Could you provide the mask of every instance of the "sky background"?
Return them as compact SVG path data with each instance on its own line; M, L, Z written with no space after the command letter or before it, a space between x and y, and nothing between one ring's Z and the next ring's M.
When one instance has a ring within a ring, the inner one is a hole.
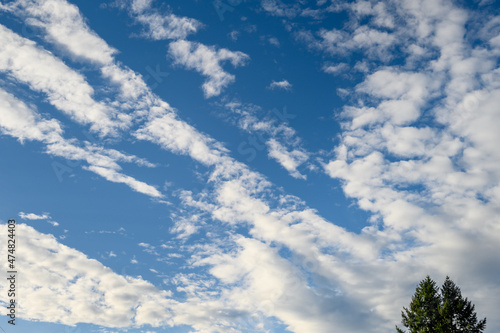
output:
M18 316L15 328L3 317L0 326L6 333L17 332L158 332L389 332L401 321L401 308L408 305L417 283L429 274L440 285L448 274L476 306L479 318L488 317L486 332L499 332L500 284L500 148L500 5L494 1L397 0L377 1L117 0L113 1L17 0L0 1L0 247L6 252L7 219L17 220ZM2 308L8 302L6 279L0 280Z

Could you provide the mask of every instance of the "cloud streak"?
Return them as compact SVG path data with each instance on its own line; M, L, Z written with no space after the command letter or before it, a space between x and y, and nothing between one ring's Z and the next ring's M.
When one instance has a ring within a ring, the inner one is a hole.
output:
M48 120L43 118L35 111L31 109L23 102L18 99L13 95L0 88L0 113L2 116L0 119L0 129L3 133L11 136L23 142L26 140L43 142L46 146L46 153L72 160L78 160L85 161L89 164L83 167L102 176L108 180L113 182L126 184L136 191L154 197L162 197L162 194L154 187L128 176L124 175L118 171L122 168L116 163L120 161L131 162L151 167L154 165L144 160L132 155L126 155L115 150L89 145L82 147L77 145L77 140L68 140L63 137L63 131L60 124L57 120L53 119Z
M288 119L293 119L297 115L288 113L286 106L281 110L273 109L270 114L264 117L258 114L263 112L259 106L233 101L225 104L225 109L231 112L230 120L231 118L240 129L255 136L250 138L256 141L253 145L255 149L260 148L262 143L262 149L267 148L269 157L276 160L283 167L295 178L306 179L306 176L300 173L297 169L309 159L310 153L306 151L302 145L302 141L297 135L294 129L287 124ZM238 147L238 152L246 152L246 145L245 142ZM255 151L250 149L250 153Z
M63 0L51 0L47 1L35 0L17 0L1 6L1 9L5 10L26 18L28 24L45 29L47 33L46 37L49 41L53 41L63 46L69 52L75 56L82 57L97 63L103 64L111 62L117 51L111 47L87 26L77 7Z
M94 90L85 80L83 76L65 65L62 61L46 51L35 45L35 43L20 36L0 24L0 41L5 46L0 52L0 71L7 73L17 80L29 86L32 90L44 93L50 103L76 121L82 124L90 125L91 130L98 132L103 135L114 134L120 129L128 126L130 119L126 114L118 114L114 109L102 102L98 102L93 99Z

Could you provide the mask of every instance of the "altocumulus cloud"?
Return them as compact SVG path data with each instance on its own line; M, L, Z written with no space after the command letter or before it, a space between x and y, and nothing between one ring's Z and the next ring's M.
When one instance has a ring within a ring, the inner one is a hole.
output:
M500 326L494 311L500 307L499 299L490 296L500 292L497 276L500 202L499 135L495 127L500 117L497 106L500 102L497 62L500 45L494 29L478 33L488 48L475 47L464 37L466 25L475 17L447 1L389 1L384 6L360 0L337 8L324 7L324 12L348 10L351 21L346 30L324 29L291 31L292 36L326 58L366 53L365 67L372 69L349 91L354 98L341 109L342 132L333 148L335 157L319 160L325 175L342 180L343 192L371 214L371 224L359 232L351 232L325 219L301 200L283 192L262 175L231 157L223 145L182 120L174 108L151 92L140 76L116 61L111 48L86 26L76 7L63 1L51 2L62 8L58 15L67 15L71 29L56 33L60 17L54 18L37 2L16 1L10 7L13 14L38 18L32 23L44 28L50 41L96 66L104 79L113 82L119 93L114 104L95 100L86 80L75 72L68 77L81 94L55 87L47 73L30 74L29 67L7 50L2 53L2 70L47 97L49 102L79 124L88 126L98 133L121 139L127 135L174 153L188 156L206 168L202 178L208 184L202 192L178 191L181 208L174 231L183 241L207 226L220 240L188 247L189 264L203 270L197 275L176 275L174 279L187 296L181 301L175 299L171 291L159 289L143 279L119 275L95 260L26 225L18 225L26 245L21 251L28 283L21 292L31 300L22 302L24 318L69 324L89 322L108 327L170 326L188 325L198 332L242 330L256 314L259 318L249 329L265 329L266 320L275 320L294 332L332 332L332 326L341 331L383 332L392 329L416 282L426 274L459 276L464 293L471 296L494 330ZM151 197L162 196L154 186L139 182L120 171L119 161L153 166L144 159L102 147L82 146L64 138L60 121L43 116L12 94L2 90L2 121L2 132L21 140L41 140L51 154L87 161L86 168L113 182L121 182ZM203 87L206 98L219 95L235 78L220 67L225 60L237 67L249 60L246 54L184 40L182 34L169 45L169 55L177 64L207 77ZM259 122L251 112L239 112L239 127L267 133L269 154L293 175L311 154L301 149L300 142L285 147L277 138L295 138L295 133L268 121ZM36 56L62 73L72 73L56 57L4 27L0 35L32 58ZM299 4L288 7L280 1L265 1L261 4L270 15L292 19L304 9ZM162 246L141 242L148 254L159 257ZM44 303L48 296L58 301L60 308L47 308ZM93 113L85 114L81 105L92 107ZM495 25L495 17L486 17L487 25ZM399 65L390 65L393 58L401 58ZM11 105L27 116L20 118ZM199 215L211 223L202 224ZM76 34L86 38L71 39Z

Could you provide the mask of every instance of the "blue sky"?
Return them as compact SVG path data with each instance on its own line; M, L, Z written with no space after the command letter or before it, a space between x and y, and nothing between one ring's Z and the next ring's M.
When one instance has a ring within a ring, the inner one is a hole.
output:
M0 322L4 332L355 332L386 332L394 329L418 282L428 274L440 283L448 274L476 306L479 317L488 317L487 332L498 332L499 285L500 203L500 108L500 7L493 1L331 1L231 0L201 1L117 0L113 1L15 0L0 2L0 213L2 249L6 245L7 219L17 219L17 260L19 273L18 326ZM3 307L8 299L3 280L0 298Z

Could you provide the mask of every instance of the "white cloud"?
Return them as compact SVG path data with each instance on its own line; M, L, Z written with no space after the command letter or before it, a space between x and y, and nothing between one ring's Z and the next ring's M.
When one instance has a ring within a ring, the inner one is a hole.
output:
M394 55L393 49L403 41L395 24L395 19L393 12L403 6L396 3L390 2L381 2L374 4L370 1L358 0L360 1L336 3L327 8L327 12L336 12L347 11L350 18L343 29L333 29L329 30L322 28L315 32L303 29L295 29L294 34L296 39L303 42L312 49L321 50L330 55L334 55L346 56L354 52L362 52L363 58L372 59L378 59L384 61L388 61L392 59ZM405 23L404 19L398 22L400 25ZM368 23L361 23L368 18Z
M25 18L29 24L46 29L48 39L55 42L60 45L64 46L71 54L102 64L110 63L116 50L111 47L94 32L88 28L79 11L78 7L63 0L49 0L45 1L35 0L18 0L7 3L3 8Z
M150 254L157 256L159 255L157 251L155 250L155 246L152 245L148 243L142 242L138 244L139 246L144 248L144 251Z
M113 182L118 183L122 183L127 185L134 190L140 193L145 194L149 196L158 198L163 196L155 187L145 183L137 180L130 176L126 175L116 172L116 170L104 167L96 166L92 165L84 168L93 172L101 176L107 180Z
M264 10L270 14L274 16L283 17L293 18L298 15L299 11L300 11L298 5L292 6L286 5L280 0L262 0L261 5Z
M228 35L229 37L232 41L236 41L238 39L240 32L236 30L231 31Z
M248 315L244 308L234 312L238 300L227 297L221 297L211 294L204 283L180 276L177 279L179 286L184 285L185 289L177 288L189 296L183 303L172 299L172 292L168 290L161 290L146 280L117 274L97 261L76 250L59 243L54 236L40 233L31 227L23 224L17 224L18 238L24 245L18 249L19 265L23 267L23 282L17 285L19 293L19 318L32 321L42 320L67 325L74 325L80 323L87 323L107 328L138 328L148 326L165 328L180 325L188 325L198 332L220 332L241 331L240 319ZM55 307L43 306L49 297L59 306ZM8 301L6 294L0 296L0 300L3 304ZM0 233L5 239L7 228L3 227ZM2 279L0 286L4 288L6 283ZM196 289L192 288L196 282L200 286ZM6 269L4 262L2 269ZM151 269L153 273L158 271Z
M374 5L368 1L357 1L352 4L352 10L361 18L368 16L373 16L372 21L373 24L379 27L388 28L395 28L394 18L388 10L386 4L382 2L379 2Z
M269 89L276 89L291 90L292 86L293 85L286 80L279 81L275 81L273 80L269 86Z
M171 13L167 14L161 14L155 11L151 7L151 1L137 0L133 0L131 4L131 14L137 22L147 27L147 30L143 32L143 35L148 38L155 40L174 39L185 39L189 34L196 33L197 31L202 25L198 20L190 18L177 16Z
M54 142L59 138L62 132L60 124L55 120L43 120L27 107L27 105L2 89L0 89L0 112L2 112L2 116L0 119L0 126L3 132L14 137L18 138L19 141L23 142L26 140L45 140L49 142Z
M225 72L221 66L221 62L229 61L235 67L245 64L250 57L242 52L234 52L224 48L218 49L198 43L182 40L170 43L169 48L169 56L173 58L174 64L181 65L189 69L195 70L207 78L202 87L206 98L218 96L224 88L235 81L234 75Z
M126 110L136 108L140 110L147 107L147 104L141 99L147 100L151 98L149 88L142 78L141 75L136 73L130 69L113 63L102 67L101 72L103 77L111 81L112 84L118 86L121 96L124 101L118 105Z
M145 25L148 25L149 31L145 33L147 37L155 40L170 39L185 39L190 33L195 33L201 24L196 20L184 17L179 17L170 13L164 16L157 14L149 14L147 15L143 14L136 17L137 21Z
M59 243L53 236L40 233L25 224L17 224L18 238L24 245L17 249L20 267L23 267L23 282L19 284L19 316L26 320L41 320L49 322L57 322L67 325L73 325L77 323L90 323L107 327L128 327L149 324L153 326L168 325L173 314L168 310L177 303L170 299L171 292L159 290L150 283L139 278L125 277L117 274L97 261L87 257L82 253ZM58 307L46 307L46 301L49 297ZM0 296L3 303L7 301L6 294ZM5 238L5 230L1 234ZM2 281L2 289L6 284Z
M32 89L45 92L52 104L83 124L91 124L91 128L98 130L103 134L114 133L116 129L128 126L130 117L92 99L93 89L87 84L82 76L69 68L61 61L44 50L36 47L34 43L19 36L1 26L1 37L9 40L9 48L5 49L0 58L0 63L4 64L2 69L8 71L18 79L27 83ZM75 160L85 160L90 164L86 168L97 173L111 181L125 183L135 190L154 197L161 197L160 193L153 187L117 172L120 168L115 161L133 162L150 167L154 165L145 160L113 150L91 145L81 148L62 138L61 126L54 120L43 120L12 96L2 90L2 94L7 94L6 100L16 103L16 112L9 108L2 108L4 116L2 126L5 133L18 138L22 141L26 139L43 141L47 143L47 153ZM105 42L92 32L84 23L76 7L62 1L50 2L50 6L58 9L57 14L52 15L46 7L46 3L42 4L34 3L28 6L28 2L16 3L15 13L21 16L35 16L41 19L52 40L65 47L74 54L92 61L100 59L105 63L111 61L110 54L105 46ZM124 95L128 97L134 93L142 93L145 89L143 82L134 78L128 81L123 79L132 77L131 73L110 65L103 68L109 70L104 72L114 78L120 74ZM80 47L74 44L75 35L80 36L92 46ZM64 22L70 22L68 29L61 29L59 34L52 36L61 23L57 18ZM24 115L18 113L21 109Z
M114 58L115 50L109 47L106 42L87 26L77 7L63 0L39 1L19 0L4 8L23 19L29 24L42 28L47 32L47 41L61 48L66 49L71 55L100 65L101 74L115 85L119 87L123 101L116 101L111 109L134 110L131 114L121 113L113 110L115 118L111 120L117 128L124 129L128 127L133 119L144 113L144 108L151 107L151 101L157 100L152 94L141 76L128 68L116 62ZM65 97L72 106L69 110L64 109L65 103L53 104L64 112L77 112L72 109L82 106L85 112L89 109L102 109L107 107L100 103L95 108L88 104L92 102L84 93L92 94L94 90L85 83L82 76L71 71L57 59L55 64L45 64L44 68L49 68L51 73L61 72L61 78L56 77L58 82L65 82L61 87L49 87L56 91L65 87L71 92L79 92L78 96L73 97L70 93ZM91 124L95 127L106 125L110 123L101 117ZM90 117L78 108L78 115L85 123L85 117ZM162 107L170 108L167 103L161 102ZM105 128L105 133L112 132L110 128ZM147 1L142 5L149 6ZM48 60L53 62L53 58Z
M130 3L130 8L134 13L138 13L143 12L151 8L151 3L152 5L153 0L132 0Z
M200 219L200 215L194 214L188 218L182 217L175 215L172 216L172 220L174 221L174 227L171 228L170 232L178 234L178 238L182 239L186 239L190 236L196 233L200 228L200 224L204 223Z
M330 74L337 75L341 73L346 71L349 67L346 63L340 63L336 65L327 65L323 66L322 70L326 73Z
M213 259L199 262L213 265L210 272L227 285L240 285L239 280L245 277L244 288L237 287L227 290L226 294L237 300L250 312L256 311L261 305L265 316L275 316L286 323L297 332L308 332L313 328L319 332L328 332L332 322L346 331L353 330L356 324L362 325L360 321L352 321L352 308L360 309L368 305L353 306L356 300L338 297L336 289L341 290L347 286L339 281L347 281L346 276L355 273L356 268L351 266L346 262L369 262L375 258L378 252L368 238L363 239L329 223L308 209L292 208L271 209L266 201L258 198L253 181L259 182L259 175L251 174L237 179L221 183L216 190L215 205L198 205L186 197L186 204L193 207L206 207L214 218L230 224L249 224L251 236L267 243L280 244L290 250L294 258L300 259L292 265L283 258L275 258L291 268L285 269L273 261L270 266L277 267L283 273L277 274L267 268L266 260L274 250L268 249L256 255L255 250L249 251L248 259L240 258L231 263ZM310 288L302 274L312 274L321 280L320 276L326 277L324 288L309 294ZM320 305L316 308L312 304L304 318L295 311L304 311L302 306L303 302ZM250 258L260 258L258 267L249 263ZM276 276L276 280L270 280L264 277L266 270L271 275ZM232 255L216 254L215 258L227 258ZM274 293L267 292L267 287L275 289ZM251 182L247 177L255 177ZM254 239L247 241L260 243ZM291 197L283 201L288 203ZM324 299L317 295L326 295ZM269 312L269 305L274 307ZM264 296L260 297L256 290ZM269 281L276 281L276 285ZM342 261L345 265L339 266Z
M118 171L122 168L116 163L120 161L133 162L141 165L152 166L154 165L143 159L138 158L132 155L127 155L111 149L107 149L93 145L88 145L83 147L79 147L76 140L68 140L63 137L63 132L59 123L56 119L45 120L35 111L30 109L26 104L2 89L0 89L0 129L3 133L17 138L21 141L26 140L34 140L42 142L46 145L46 153L72 160L86 161L89 164L82 167L100 175L109 181L126 184L136 191L155 197L162 197L162 194L152 186L139 181L129 176L122 174Z
M140 75L117 63L111 62L102 65L101 72L103 76L119 87L121 100L114 102L118 109L135 110L132 114L118 113L113 121L115 125L121 126L121 119L129 121L137 117L146 117L150 120L135 133L141 139L157 140L153 135L155 131L167 128L172 129L172 141L171 149L178 151L188 147L193 155L207 162L209 159L213 159L212 153L206 154L210 148L205 147L207 139L195 131L192 127L177 119L172 108L165 102L161 100L151 92ZM160 193L152 187L136 181L126 176L115 173L99 163L95 167L89 168L112 181L124 182L136 190L146 194L158 197ZM230 52L224 48L217 52L218 61L230 60L235 66L247 58L243 54ZM217 68L210 72L210 62L201 62L206 68L208 75L214 75L214 78L209 80L206 87L214 87L221 90L221 82L217 80ZM149 162L133 157L134 162L148 166L154 166ZM71 5L66 4L70 7L64 7L61 2L61 12L72 12ZM67 43L67 39L59 39L56 44L61 44L71 49ZM48 21L46 27L49 31L56 22ZM92 61L91 54L82 53L81 56ZM122 154L118 159L130 160ZM88 30L86 26L82 24L79 29ZM106 122L96 121L101 126ZM229 75L222 71L222 77ZM199 137L193 142L190 138ZM81 18L74 22L83 22ZM48 147L54 150L60 147ZM106 150L107 154L111 154L111 150ZM111 164L115 170L117 165ZM21 16L26 13L18 12ZM217 67L221 69L217 61Z
M173 113L162 108L158 108L158 114L150 113L150 119L133 134L137 139L150 141L155 143L168 150L182 154L187 154L197 161L207 165L212 165L221 159L224 150L214 142L214 140L202 134L190 125L182 121Z
M347 318L337 310L342 306L348 306L334 297L334 293L330 293L325 290L321 292L307 286L306 275L299 268L280 256L277 248L271 248L267 245L255 239L241 237L235 240L238 247L237 253L223 254L215 254L202 259L197 264L210 265L210 272L221 281L229 285L235 284L241 286L229 291L230 299L235 309L253 312L256 317L256 323L263 323L261 316L279 318L291 332L331 332L333 322L339 331L352 331L355 326L361 327L362 323L366 318L354 324L345 325L352 318Z
M42 92L47 96L49 102L78 122L91 125L91 129L105 135L114 133L119 129L128 126L130 119L127 115L118 113L117 111L103 103L97 102L93 99L94 90L85 80L83 76L67 66L59 59L55 57L50 53L36 46L35 43L20 36L0 24L0 43L7 46L0 50L0 71L7 73L19 81L28 85L32 90Z
M117 119L113 119L116 125L118 119L126 118L129 122L133 117L142 117L147 114L148 122L134 133L139 139L146 139L163 144L168 143L169 148L177 152L183 152L186 148L195 159L212 164L219 156L222 148L219 144L215 144L215 149L207 147L214 144L211 139L199 133L189 125L177 119L172 108L166 103L153 94L144 82L141 77L126 67L112 63L102 65L101 71L103 76L119 86L124 102L117 105L123 109L134 109L138 110L130 117L123 113L117 113ZM215 76L207 82L207 87L214 87L220 89L220 82L217 78L219 74L223 77L230 74L223 72L217 73L218 69L222 70L218 62L229 59L235 66L243 62L248 57L240 52L232 52L222 48L212 55L217 58L214 70L210 69L212 58L207 61L201 61L201 66L205 66L206 74ZM123 182L141 192L157 196L158 192L152 188L123 175L112 172L109 167L115 170L119 168L116 163L99 159L93 170L113 181ZM87 159L83 153L66 142L56 142L58 143L49 147L50 152L59 155L66 156L69 148L70 156ZM61 12L80 14L74 11L72 5L62 2L57 2L61 7ZM168 139L163 137L163 133L156 133L168 128L172 136ZM63 38L56 41L56 44L61 44L71 50L69 44L65 44L68 40ZM49 30L58 23L48 20L45 27ZM205 49L210 54L211 49L200 44L198 48L202 54ZM62 81L75 74L65 66L64 70L68 75ZM134 157L134 161L144 165L151 166L147 161L140 161ZM82 23L79 27L83 32L89 29ZM91 54L80 54L87 59L92 60ZM16 14L22 16L27 13L16 10ZM60 61L54 57L49 58L50 61ZM81 17L73 22L83 22ZM22 38L10 32L14 38ZM21 39L22 41L32 45L27 40ZM101 127L104 122L97 122ZM119 157L126 160L123 154ZM17 131L16 136L22 136ZM107 155L112 150L106 150ZM69 98L62 93L62 97Z
M382 69L368 76L367 79L356 87L356 91L369 94L374 97L384 99L375 107L349 107L345 108L344 116L352 117L352 129L358 128L378 122L382 122L389 119L395 124L400 125L415 121L420 115L420 109L428 99L438 88L435 82L424 74L407 72L402 73L385 69Z
M48 213L45 213L41 215L38 215L33 213L29 213L27 214L23 212L19 212L19 216L23 219L34 220L42 220L40 219L46 220L50 219L50 217Z
M278 39L275 37L270 37L269 36L268 41L271 45L277 46L275 47L280 47L280 43Z
M395 36L386 32L364 26L360 26L352 33L342 30L338 30L334 29L330 30L323 29L317 32L319 38L315 37L313 33L304 30L295 33L296 39L305 43L309 48L324 51L330 55L347 55L355 51L364 51L368 58L380 59L384 61L390 60L393 55L389 52L395 44L397 40Z
M147 116L148 122L134 133L139 139L146 139L163 144L168 143L169 149L180 152L187 148L194 158L205 163L214 163L214 158L220 154L221 147L219 144L214 151L206 145L213 145L210 139L202 135L189 125L177 119L173 109L166 103L153 94L141 77L128 68L112 62L101 65L102 75L120 88L122 101L116 105L122 109L132 109L136 110L129 119ZM244 54L234 53L225 49L221 49L217 53L218 60L228 59L235 65L247 58ZM70 4L60 1L60 11L66 13L75 13L79 15ZM168 140L162 137L164 133L156 133L168 128L172 135ZM56 44L60 44L70 49L67 38L56 40ZM51 30L53 25L59 24L49 20L46 24L46 29ZM92 61L91 54L82 53L81 56ZM83 31L88 31L86 25L80 24L79 29ZM21 16L26 15L24 11L15 11L16 14ZM81 23L84 20L80 17L72 21ZM118 114L118 118L127 117L125 114ZM201 62L210 68L210 62ZM98 46L103 40L95 40ZM108 170L108 176L115 179L124 177L111 177ZM69 15L66 19L70 20L73 16ZM209 74L215 74L207 69ZM143 6L148 6L147 1ZM154 193L150 188L149 192ZM202 51L204 46L201 46Z
M288 113L286 106L281 110L275 109L272 111L271 116L259 119L260 108L254 105L245 105L238 102L234 101L225 104L226 109L236 116L236 123L238 127L247 132L257 136L261 142L262 148L267 147L268 152L268 156L279 162L293 177L305 179L305 175L300 174L296 168L309 159L309 154L302 146L301 139L297 136L296 131L285 122L289 118L293 118L297 115ZM238 147L239 152L244 151L246 147L245 142Z
M295 149L291 151L287 151L285 147L280 144L280 143L273 138L266 143L269 148L269 157L276 159L293 177L302 179L306 179L307 177L301 174L297 169L303 163L308 160L309 156L304 151Z

